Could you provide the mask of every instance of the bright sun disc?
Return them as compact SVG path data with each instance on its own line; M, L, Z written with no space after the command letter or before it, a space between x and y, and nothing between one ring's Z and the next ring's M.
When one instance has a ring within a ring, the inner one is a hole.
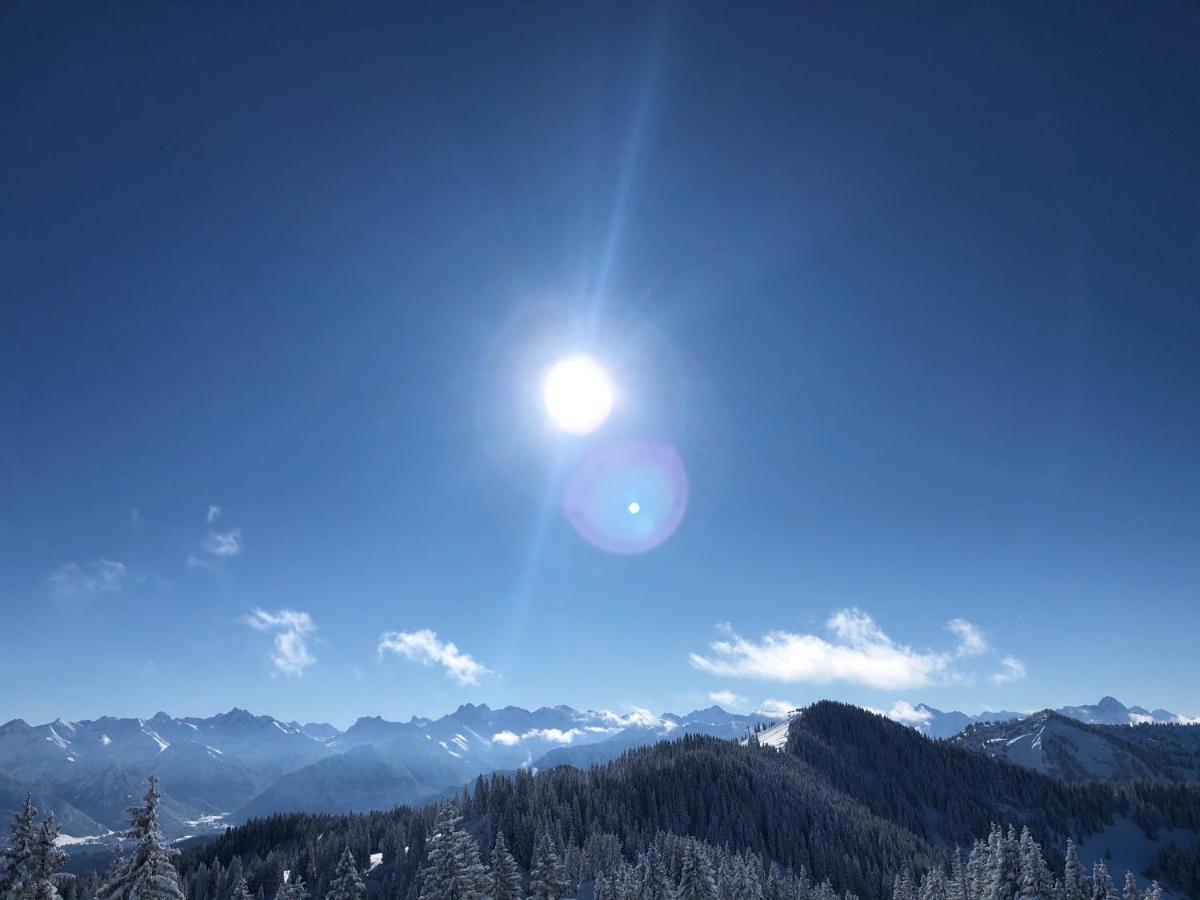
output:
M588 434L604 423L612 409L612 392L606 373L591 357L579 355L558 362L550 371L544 383L543 398L548 415L559 428L573 434Z

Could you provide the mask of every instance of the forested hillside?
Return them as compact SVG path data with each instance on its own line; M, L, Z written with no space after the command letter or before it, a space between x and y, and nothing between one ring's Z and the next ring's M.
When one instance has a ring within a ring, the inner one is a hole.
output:
M601 900L664 900L706 898L790 900L852 894L864 900L884 900L912 886L950 884L970 858L955 851L974 847L975 866L1012 873L1029 846L1038 845L1047 872L1066 873L1068 840L1085 839L1088 869L1110 852L1129 849L1105 843L1115 823L1149 849L1155 837L1170 836L1134 876L1158 876L1180 887L1194 884L1197 861L1192 848L1200 828L1200 794L1190 785L1071 785L946 742L938 742L869 712L841 704L819 702L792 720L784 750L697 735L628 752L612 763L583 770L567 767L480 778L451 803L414 810L406 807L360 815L280 814L251 822L188 848L178 863L187 900L268 900L299 878L319 900L358 900L339 894L353 866L377 900L453 900L459 894L427 892L432 878L491 878L499 866L533 896L589 898L599 888ZM68 900L90 900L94 886L83 880ZM559 885L540 895L531 887L541 876ZM701 893L677 893L695 877ZM709 876L720 894L706 893Z

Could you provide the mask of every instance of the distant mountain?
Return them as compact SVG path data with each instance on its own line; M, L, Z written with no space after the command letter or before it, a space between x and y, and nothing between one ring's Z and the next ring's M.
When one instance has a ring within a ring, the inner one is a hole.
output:
M1200 725L1144 724L1140 725L1090 724L1070 718L1057 712L1047 710L1010 722L973 725L954 739L954 743L1066 781L1161 782L1200 780Z
M171 839L212 830L249 817L294 811L358 811L420 801L462 786L480 774L532 766L556 749L574 752L596 747L594 762L614 758L627 748L693 732L737 738L763 717L734 715L716 707L682 716L584 711L561 706L528 710L512 706L494 710L485 704L466 704L442 718L393 722L377 717L361 718L343 733L329 724L287 722L237 709L208 718L177 718L161 712L149 719L104 718L78 722L60 720L35 727L16 719L0 727L0 831L28 789L55 811L68 839L102 836L124 827L125 808L141 797L148 774L159 774L163 796L163 828ZM568 761L587 764L583 756Z
M467 703L441 718L394 722L378 717L363 717L343 732L329 724L289 722L237 708L211 717L174 717L161 712L148 719L107 717L76 722L60 719L37 726L15 719L0 727L0 832L27 790L56 812L65 835L74 840L105 835L123 828L126 807L140 799L149 773L161 777L164 831L171 839L212 831L248 817L300 810L321 811L365 810L396 803L416 803L458 788L484 773L566 765L582 768L615 760L630 749L695 734L737 740L771 718L733 713L716 706L679 715L671 713L579 711L565 705L528 710ZM1017 713L999 712L976 715L940 711L922 703L904 721L931 737L947 737L983 723L1021 718ZM1150 712L1105 698L1094 706L1067 707L1066 712L1091 723L1167 722L1180 718L1161 709ZM1186 746L1176 752L1175 770L1186 770L1192 757ZM1113 770L1138 775L1136 765ZM774 733L781 744L787 733L784 727Z
M921 703L909 709L906 704L901 714L892 713L894 718L935 739L952 738L974 724L1011 721L1023 718L1029 713L1007 711L985 711L974 716L958 711L943 711ZM1061 715L1087 724L1130 725L1146 723L1185 724L1193 721L1163 709L1148 710L1139 706L1127 707L1111 696L1105 696L1096 705L1067 706L1054 710Z
M921 703L912 708L912 714L898 720L931 738L938 739L950 738L958 734L972 724L979 723L1011 720L1022 717L1022 713L1007 711L986 711L974 716L958 711L943 711Z

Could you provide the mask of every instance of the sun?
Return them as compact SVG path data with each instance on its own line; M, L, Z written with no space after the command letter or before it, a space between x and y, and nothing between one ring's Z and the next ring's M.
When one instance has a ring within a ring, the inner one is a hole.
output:
M546 377L543 389L543 400L550 419L563 431L579 435L590 433L602 425L610 414L613 403L613 392L605 370L593 359L586 355L577 355L560 361L553 366Z

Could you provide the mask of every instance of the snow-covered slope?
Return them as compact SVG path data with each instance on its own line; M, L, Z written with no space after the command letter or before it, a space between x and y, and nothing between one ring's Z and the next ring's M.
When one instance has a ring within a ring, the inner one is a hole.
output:
M1142 781L1173 781L1196 777L1196 766L1200 756L1200 726L1141 726L1089 725L1048 710L1012 722L975 725L953 740L992 756L1068 781L1103 780L1119 782ZM1180 740L1169 747L1185 755L1173 757L1164 752L1165 743L1151 732L1155 727L1177 733ZM1197 733L1191 742L1191 774L1186 756L1188 743L1186 737L1193 732Z

